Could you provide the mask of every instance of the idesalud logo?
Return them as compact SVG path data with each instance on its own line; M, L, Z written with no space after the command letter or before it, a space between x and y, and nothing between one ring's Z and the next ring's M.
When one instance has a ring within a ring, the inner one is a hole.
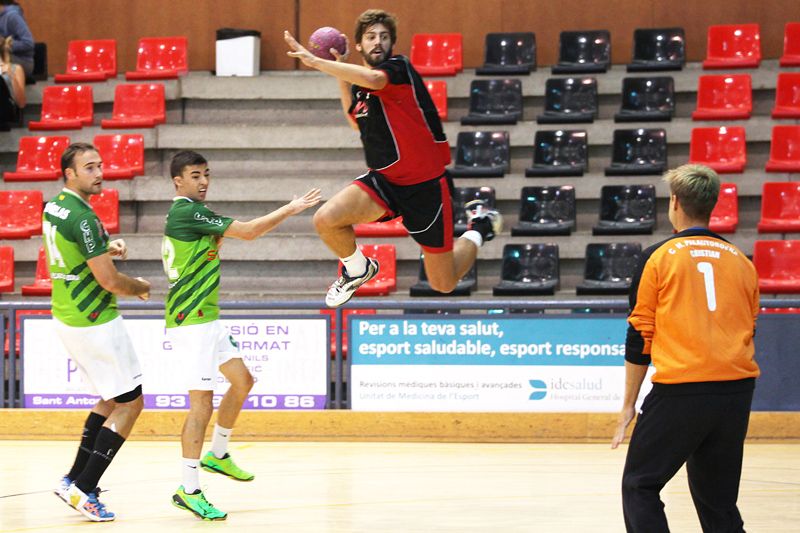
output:
M544 399L547 395L547 385L544 381L540 380L533 379L528 381L533 390L529 396L529 400L540 400Z

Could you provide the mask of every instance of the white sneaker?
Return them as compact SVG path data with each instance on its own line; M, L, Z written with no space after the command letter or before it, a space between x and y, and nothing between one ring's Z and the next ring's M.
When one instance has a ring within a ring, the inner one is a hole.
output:
M325 302L327 306L333 308L338 307L348 302L352 297L358 288L376 276L379 271L379 264L375 259L367 258L367 267L366 271L362 276L353 278L347 275L346 269L343 269L342 274L330 287L326 295Z
M68 498L68 494L69 488L72 482L65 474L59 481L58 485L53 492L66 503L69 503Z
M502 216L497 210L489 208L483 200L478 199L465 203L465 209L468 221L468 229L478 231L482 236L484 241L489 241L502 231L503 223Z

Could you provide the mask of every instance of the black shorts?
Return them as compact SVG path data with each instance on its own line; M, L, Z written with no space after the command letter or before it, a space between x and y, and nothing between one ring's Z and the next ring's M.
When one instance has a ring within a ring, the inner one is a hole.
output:
M426 252L439 253L447 252L453 250L453 221L451 192L453 187L451 178L446 173L435 179L409 186L401 186L390 183L381 173L371 171L353 181L372 197L374 201L387 210L378 221L384 221L403 216L403 223L410 235Z

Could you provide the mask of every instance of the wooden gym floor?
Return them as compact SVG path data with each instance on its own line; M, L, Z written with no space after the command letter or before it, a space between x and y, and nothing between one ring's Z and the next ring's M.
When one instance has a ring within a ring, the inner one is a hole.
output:
M169 498L180 482L179 447L176 441L127 442L100 484L107 491L101 498L117 516L116 522L101 525L89 523L50 492L75 455L76 441L0 441L0 532L98 530L139 532L217 530L288 532L422 532L445 531L472 532L624 532L620 506L619 484L626 450L610 450L608 444L516 444L321 442L233 442L231 450L240 465L257 473L252 483L242 483L204 472L200 476L210 501L230 514L227 522L207 523L171 506ZM747 443L739 502L748 532L796 532L800 523L800 444ZM673 533L700 531L683 470L662 492Z

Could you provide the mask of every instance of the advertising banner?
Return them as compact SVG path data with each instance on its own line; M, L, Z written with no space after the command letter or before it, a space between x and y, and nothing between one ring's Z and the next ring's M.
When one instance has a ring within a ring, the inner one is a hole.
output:
M617 412L621 409L625 384L624 355L627 324L624 317L517 318L482 316L477 317L435 318L385 317L352 317L349 352L351 359L350 384L352 409L370 411L434 411ZM642 388L640 399L650 390L649 376Z
M255 378L255 384L244 404L244 409L323 409L326 405L329 380L328 373L330 357L329 324L327 316L308 318L290 318L286 317L221 319L222 323L238 344L243 361ZM52 319L24 318L22 327L23 393L24 407L43 408L80 408L94 405L98 399L84 381L74 361L69 358L55 332ZM188 409L188 394L180 377L183 370L167 335L163 319L129 317L124 322L142 366L145 404L146 408ZM218 405L229 384L219 373L213 404Z

